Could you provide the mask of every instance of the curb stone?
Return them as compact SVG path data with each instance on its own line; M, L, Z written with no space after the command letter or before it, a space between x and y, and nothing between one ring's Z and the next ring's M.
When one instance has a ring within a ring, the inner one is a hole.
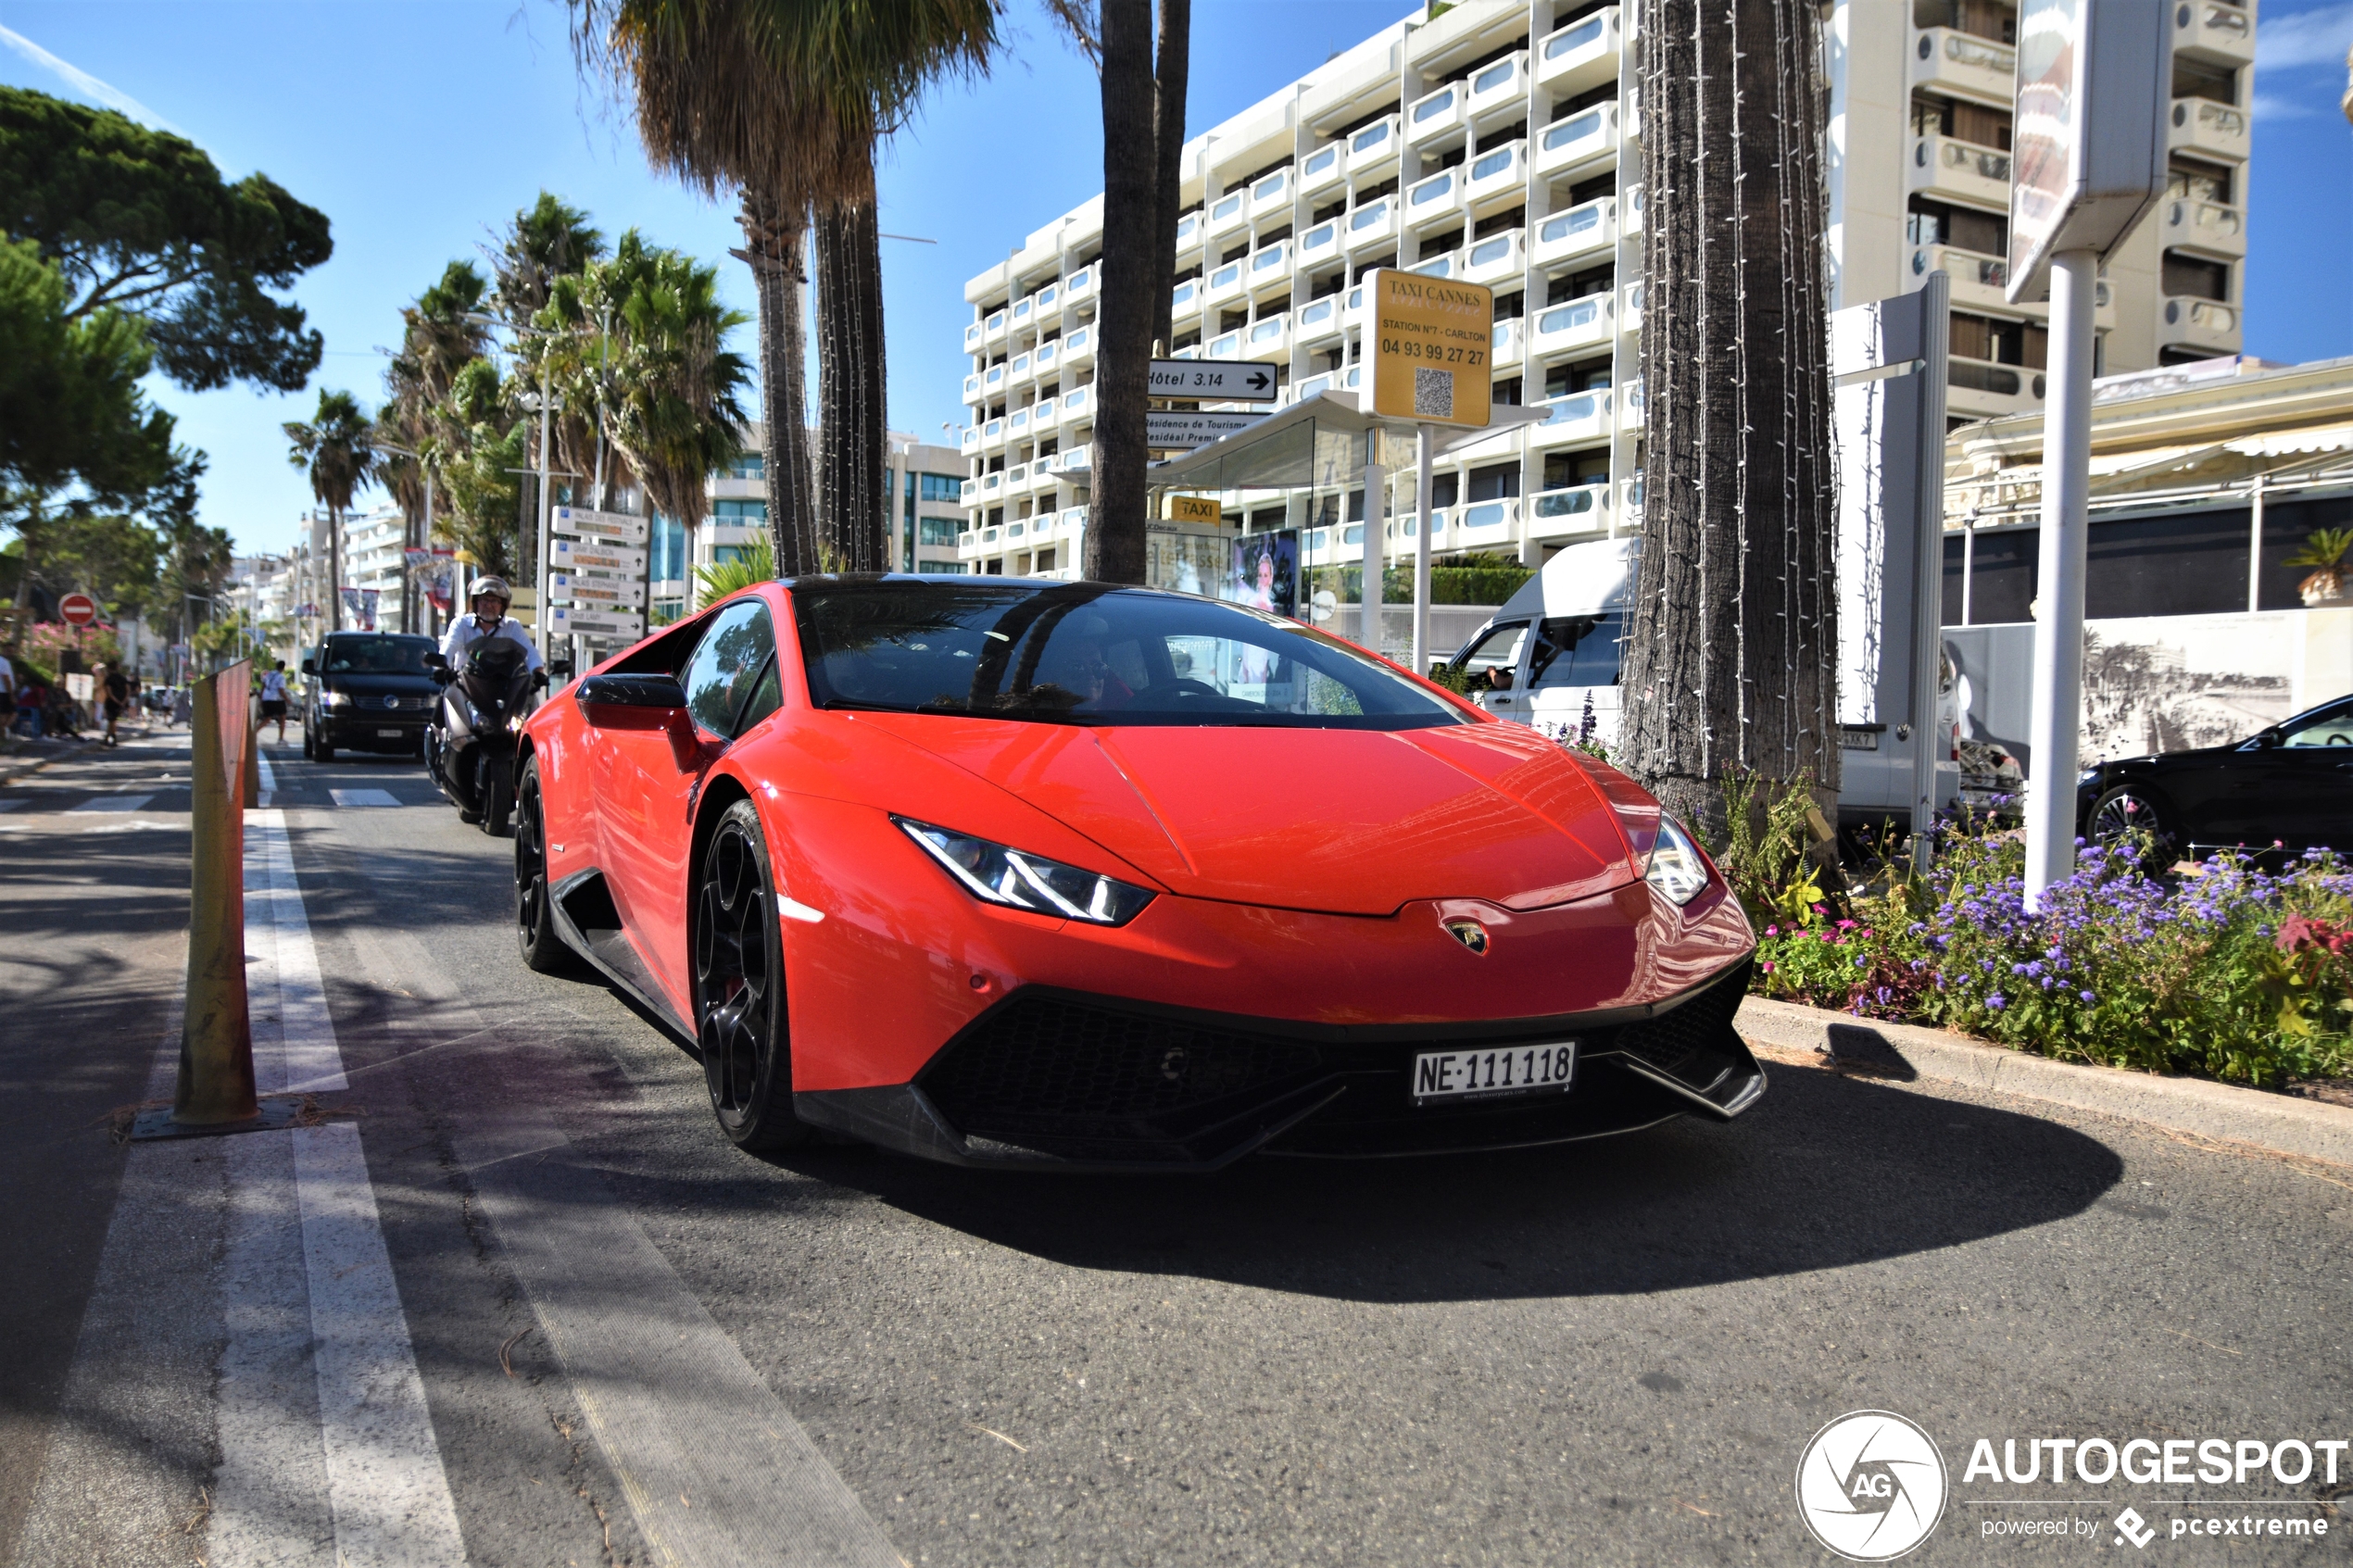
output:
M1870 1020L1752 996L1744 998L1735 1018L1735 1029L1753 1042L1789 1050L1809 1051L1879 1075L1948 1082L2116 1116L2212 1139L2251 1145L2274 1152L2353 1167L2353 1109L2200 1080L2055 1060L1931 1028Z

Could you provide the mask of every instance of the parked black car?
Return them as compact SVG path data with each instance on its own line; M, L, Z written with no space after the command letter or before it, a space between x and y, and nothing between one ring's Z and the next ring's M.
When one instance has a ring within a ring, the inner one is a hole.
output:
M2106 762L2084 771L2078 779L2078 834L2102 842L2115 840L2133 827L2147 831L2171 852L2194 858L2222 847L2271 848L2275 843L2293 853L2316 846L2353 851L2353 696L2331 700L2231 745Z
M380 633L332 633L302 662L301 672L308 678L301 709L305 756L316 761L331 761L338 747L414 757L422 755L424 732L439 692L424 659L437 647L431 637Z

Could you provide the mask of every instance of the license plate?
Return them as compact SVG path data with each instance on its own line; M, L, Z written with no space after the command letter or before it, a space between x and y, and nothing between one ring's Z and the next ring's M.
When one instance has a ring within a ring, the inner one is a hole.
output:
M408 733L402 729L380 729L375 733L379 738L400 738Z
M1576 1065L1577 1041L1567 1040L1518 1046L1417 1054L1414 1060L1412 1098L1416 1105L1560 1092L1570 1088Z

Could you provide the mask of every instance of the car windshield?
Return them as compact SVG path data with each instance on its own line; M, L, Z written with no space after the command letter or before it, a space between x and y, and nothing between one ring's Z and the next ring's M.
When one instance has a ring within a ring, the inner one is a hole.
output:
M360 634L333 636L328 640L321 672L327 674L362 673L374 674L427 674L424 655L434 648L432 639L423 636Z
M933 583L873 581L799 583L792 592L812 698L821 707L1109 725L1194 725L1397 730L1467 722L1459 709L1342 642L1277 616L1180 594L1095 584Z

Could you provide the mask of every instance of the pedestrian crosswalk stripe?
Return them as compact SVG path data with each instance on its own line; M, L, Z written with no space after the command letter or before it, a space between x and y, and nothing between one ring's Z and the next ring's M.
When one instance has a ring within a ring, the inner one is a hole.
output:
M389 791L376 788L333 788L330 792L336 806L342 808L399 807L403 803Z
M101 812L132 812L144 808L154 797L148 794L97 797L71 809L68 814Z

